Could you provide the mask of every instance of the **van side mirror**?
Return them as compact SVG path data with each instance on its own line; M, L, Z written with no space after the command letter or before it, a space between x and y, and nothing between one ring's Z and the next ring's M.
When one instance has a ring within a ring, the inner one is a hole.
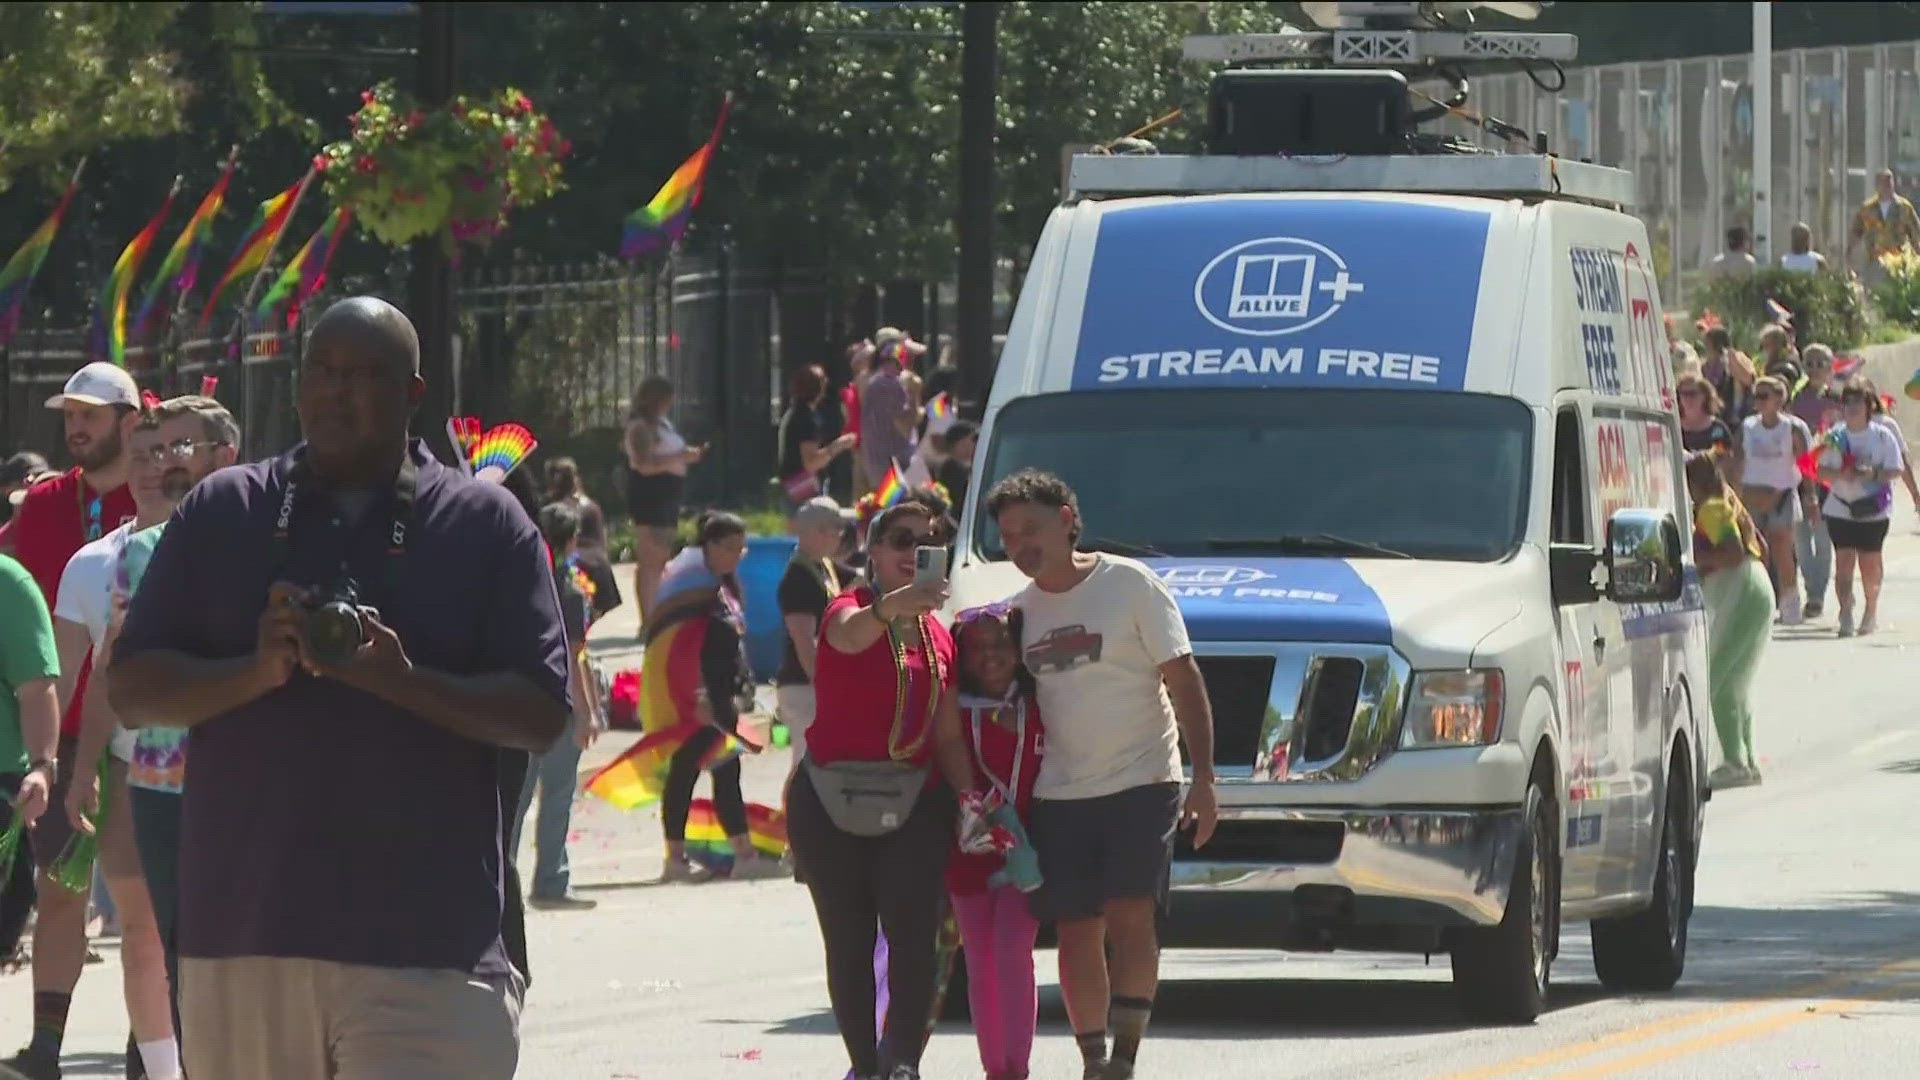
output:
M1551 595L1555 606L1595 603L1602 598L1602 585L1595 579L1602 563L1601 556L1586 545L1570 544L1554 544L1549 547L1549 566Z
M1607 597L1615 602L1632 603L1672 602L1681 598L1683 589L1681 536L1674 518L1664 511L1649 509L1623 509L1615 513L1607 524L1607 540L1604 557L1608 570Z

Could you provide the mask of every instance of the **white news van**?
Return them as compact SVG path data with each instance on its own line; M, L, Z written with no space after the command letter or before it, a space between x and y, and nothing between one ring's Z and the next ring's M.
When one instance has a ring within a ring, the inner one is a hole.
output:
M1212 703L1221 823L1209 846L1177 851L1162 942L1169 947L1359 948L1449 953L1464 1007L1485 1018L1529 1020L1540 1011L1563 920L1590 920L1598 976L1612 989L1668 989L1682 974L1708 771L1705 633L1665 338L1645 227L1627 212L1633 181L1624 172L1539 156L1394 156L1368 158L1087 156L1071 163L1072 195L1049 219L1032 258L986 409L975 494L964 515L953 577L955 608L1007 596L1025 583L1005 557L983 499L994 481L1025 466L1060 474L1079 494L1088 548L1141 558L1179 600Z

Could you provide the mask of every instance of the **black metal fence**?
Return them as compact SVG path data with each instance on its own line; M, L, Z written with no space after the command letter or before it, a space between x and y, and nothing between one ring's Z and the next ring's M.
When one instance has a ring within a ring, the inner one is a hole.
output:
M665 374L677 387L673 418L690 441L711 443L709 462L690 476L689 500L699 504L754 504L769 496L776 462L775 432L789 366L831 360L834 342L846 332L821 272L740 266L723 250L711 255L677 256L660 268L641 271L613 262L473 272L459 287L454 397L458 411L479 416L489 425L511 419L525 422L545 444L576 454L597 493L616 496L620 433L635 389L648 374ZM197 391L205 374L220 377L218 394L242 422L248 459L275 454L299 438L293 398L294 372L306 327L300 323L253 332L243 340L202 338L129 349L127 365L141 386L163 396ZM27 327L0 354L0 448L29 447L58 458L64 450L59 414L42 406L90 356L86 330ZM322 295L306 311L318 312L333 298Z

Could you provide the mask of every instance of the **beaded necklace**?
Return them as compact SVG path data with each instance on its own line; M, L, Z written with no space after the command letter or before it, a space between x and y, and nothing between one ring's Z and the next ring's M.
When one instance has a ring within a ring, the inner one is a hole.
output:
M893 721L888 742L889 756L896 761L909 760L917 756L925 747L934 725L934 719L944 678L944 664L933 644L929 628L929 616L921 615L914 620L922 653L926 658L930 676L930 683L923 723L918 737L904 748L900 743L911 686L911 672L907 659L905 643L892 621L888 621L886 631L896 670L896 697Z

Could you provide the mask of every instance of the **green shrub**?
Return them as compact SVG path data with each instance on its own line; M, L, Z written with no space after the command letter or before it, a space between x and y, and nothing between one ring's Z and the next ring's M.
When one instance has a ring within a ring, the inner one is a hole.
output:
M1908 250L1883 257L1881 262L1887 276L1874 287L1873 296L1878 311L1886 319L1908 329L1920 329L1920 255Z
M1752 353L1758 350L1758 332L1772 321L1767 314L1767 300L1776 300L1793 314L1792 325L1799 345L1821 342L1841 351L1859 346L1868 334L1868 317L1860 291L1850 279L1836 270L1811 273L1766 268L1747 276L1715 277L1696 290L1696 318L1710 310L1726 325L1736 348Z

